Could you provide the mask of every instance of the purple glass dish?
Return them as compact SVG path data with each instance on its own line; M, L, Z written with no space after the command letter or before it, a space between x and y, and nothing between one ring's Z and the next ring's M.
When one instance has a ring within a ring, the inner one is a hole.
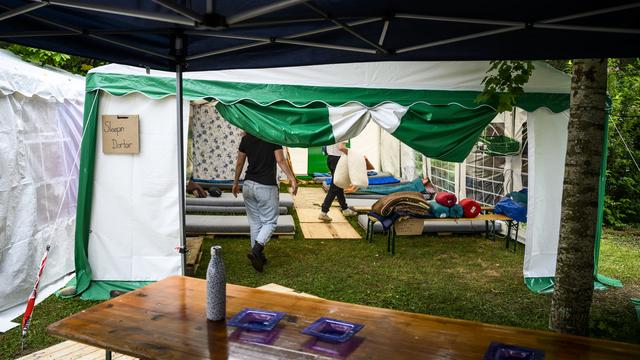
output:
M277 339L282 329L277 327L272 330L268 331L255 331L241 328L237 328L230 336L230 340L239 342L269 345L273 344Z
M282 312L276 312L265 310L246 308L227 321L227 326L233 326L254 331L271 331L286 314Z
M530 349L502 343L493 342L492 341L484 355L483 360L544 360L544 351L536 349Z
M305 328L302 332L304 334L310 335L325 341L332 342L344 342L350 339L355 334L362 329L364 325L323 317Z
M310 338L303 345L303 349L324 355L336 358L346 358L358 348L365 339L355 336L344 342L327 342L315 337Z

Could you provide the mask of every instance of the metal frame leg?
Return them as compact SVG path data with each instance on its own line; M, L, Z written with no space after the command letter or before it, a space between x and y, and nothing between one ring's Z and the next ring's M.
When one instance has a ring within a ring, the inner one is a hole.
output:
M112 360L112 354L111 350L105 350L105 360Z
M506 242L505 244L506 248L510 250L510 244L511 240L514 243L513 252L517 252L518 237L519 227L519 223L516 221L511 220L507 222L508 229L507 230ZM513 230L515 234L515 238L511 238L511 236L512 230Z
M391 255L394 256L395 254L395 249L396 237L395 228L392 226L390 230L391 232L391 240L392 244L391 249Z
M491 240L494 241L496 240L496 224L495 220L490 220L491 226L490 232L491 236Z
M510 249L510 247L509 243L511 239L511 221L507 221L507 234L505 238L505 245L506 249Z
M393 225L388 229L387 243L387 252L390 253L391 251L391 238L393 230Z
M519 223L517 222L513 222L512 226L514 227L515 231L514 245L514 250L513 248L514 253L517 252L518 238L519 227Z
M488 239L489 239L489 221L487 220L485 220L485 238Z

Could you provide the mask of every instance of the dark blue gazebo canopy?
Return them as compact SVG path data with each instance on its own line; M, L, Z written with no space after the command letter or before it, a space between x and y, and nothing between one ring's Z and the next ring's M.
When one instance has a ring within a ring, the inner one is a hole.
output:
M176 60L176 38L182 39L184 52L177 54L189 71L237 68L251 68L366 61L407 60L561 59L595 57L634 57L640 54L640 3L632 1L441 1L315 0L311 1L289 0L59 0L42 1L0 0L0 40L113 62L174 71Z

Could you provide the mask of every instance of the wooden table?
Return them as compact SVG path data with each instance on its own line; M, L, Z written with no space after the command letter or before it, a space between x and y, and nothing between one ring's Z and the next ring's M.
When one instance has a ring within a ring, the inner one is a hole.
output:
M279 324L280 334L272 345L260 345L233 341L233 328L227 328L224 322L208 322L205 317L205 280L174 276L102 303L50 325L48 330L51 334L136 357L154 359L184 359L204 358L227 359L314 359L323 357L303 348L303 344L313 339L300 333L302 329L321 316L325 316L365 324L364 328L359 334L360 345L349 355L347 359L481 359L491 340L545 350L547 360L560 359L640 359L640 346L610 341L472 322L297 296L234 285L227 285L227 317L232 316L245 307L252 307L287 312L288 316Z

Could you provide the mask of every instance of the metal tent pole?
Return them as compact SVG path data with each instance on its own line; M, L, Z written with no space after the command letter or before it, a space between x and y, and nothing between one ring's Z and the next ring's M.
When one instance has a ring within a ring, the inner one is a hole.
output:
M179 177L178 181L179 207L179 227L180 243L181 265L181 274L185 276L186 264L186 253L185 214L185 188L184 159L183 147L184 149L183 132L183 105L182 101L183 95L182 77L183 67L182 63L183 45L183 38L178 35L175 39L176 61L176 97L177 119L177 148L178 170Z

